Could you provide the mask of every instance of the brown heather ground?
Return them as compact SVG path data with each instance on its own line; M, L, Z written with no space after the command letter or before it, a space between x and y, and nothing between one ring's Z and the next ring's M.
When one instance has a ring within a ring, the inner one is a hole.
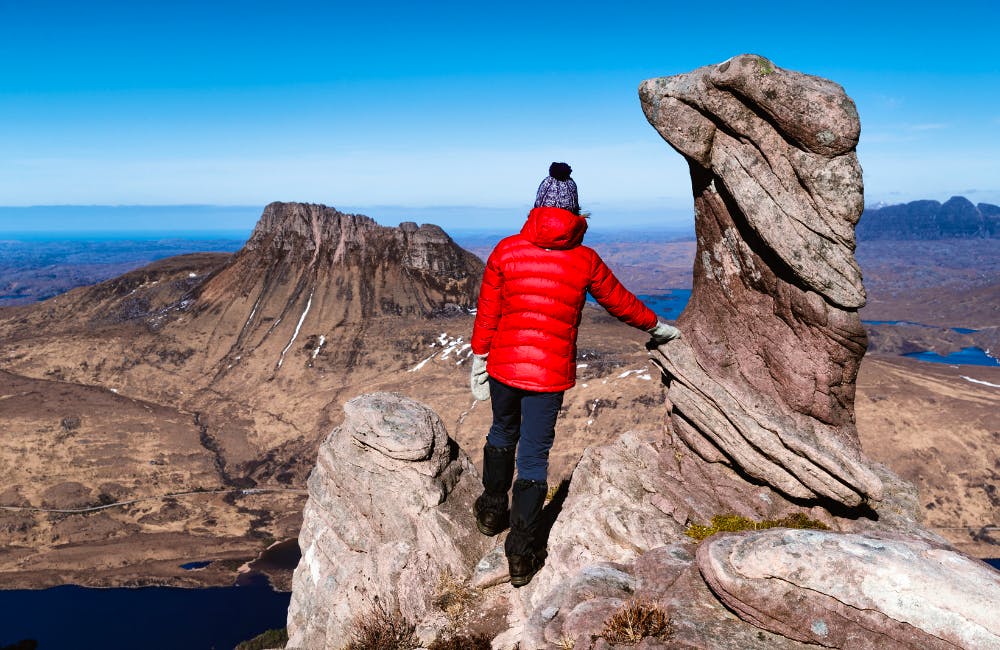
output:
M238 313L217 312L210 328L189 313L157 330L120 319L93 320L101 314L117 315L135 287L153 309L172 303L191 273L210 274L226 256L193 256L162 262L158 270L89 294L82 288L33 308L0 309L0 505L54 509L90 508L106 503L126 503L81 514L0 509L0 582L7 588L45 586L70 582L94 585L174 584L191 586L230 583L237 568L276 540L297 537L307 477L319 442L340 422L342 401L372 390L396 390L428 404L440 414L451 434L477 462L489 419L488 404L473 404L467 388L468 362L458 363L461 343L447 355L437 339L468 341L472 318L464 315L434 319L382 319L337 336L332 323L306 324L280 370L273 369L289 333L248 345L238 368L216 381L206 351L243 324ZM857 421L864 450L919 487L928 524L966 552L983 557L1000 557L1000 533L987 527L1000 524L996 413L1000 411L1000 389L968 381L965 376L1000 386L999 369L921 363L875 352L865 359L858 382ZM578 386L567 393L552 456L550 483L566 478L585 446L607 442L626 429L663 427L666 391L647 359L644 335L608 317L598 308L587 308L581 332ZM868 279L879 319L932 322L933 314L916 311L922 298L939 289L920 286L919 278L889 297L878 293L881 280L872 273ZM977 282L969 291L984 292L979 307L956 321L934 320L941 325L995 326L996 286ZM680 241L663 266L680 269L691 262ZM178 565L193 560L216 560L209 568L186 573ZM669 248L627 249L638 265L644 254L666 254ZM329 342L314 356L318 335L326 334ZM631 282L637 292L649 291L637 275Z

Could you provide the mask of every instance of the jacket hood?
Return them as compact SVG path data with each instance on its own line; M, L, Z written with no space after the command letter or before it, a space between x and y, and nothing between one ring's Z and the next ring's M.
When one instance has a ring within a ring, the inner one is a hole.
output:
M587 229L587 220L565 209L552 207L538 207L531 210L520 234L537 246L548 249L557 249L564 250L580 245Z

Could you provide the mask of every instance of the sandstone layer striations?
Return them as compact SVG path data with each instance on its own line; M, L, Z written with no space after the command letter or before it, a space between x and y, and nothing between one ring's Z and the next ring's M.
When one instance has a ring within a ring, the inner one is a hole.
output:
M691 300L678 322L685 338L661 348L656 355L670 381L669 398L673 404L672 425L685 442L706 460L727 463L797 499L825 498L850 506L882 499L882 484L860 452L853 416L854 382L867 340L857 311L866 301L860 270L854 258L854 229L863 208L862 174L855 152L860 129L856 108L840 86L827 80L779 68L760 56L745 55L686 74L644 81L639 94L648 121L689 163L694 194L697 247Z

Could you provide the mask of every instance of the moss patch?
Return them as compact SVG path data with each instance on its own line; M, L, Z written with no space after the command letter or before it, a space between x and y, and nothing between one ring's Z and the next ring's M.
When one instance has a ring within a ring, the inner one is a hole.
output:
M691 524L685 531L686 535L696 540L701 541L717 532L739 532L749 530L760 530L779 527L787 528L829 530L828 526L819 521L809 518L803 513L797 512L780 519L757 521L732 513L713 516L710 525Z
M773 65L766 59L762 57L757 57L756 65L757 69L757 73L761 76L766 76L774 73L775 69Z
M265 632L250 640L242 642L236 646L235 650L262 650L272 648L279 648L284 647L288 640L287 629L273 629Z

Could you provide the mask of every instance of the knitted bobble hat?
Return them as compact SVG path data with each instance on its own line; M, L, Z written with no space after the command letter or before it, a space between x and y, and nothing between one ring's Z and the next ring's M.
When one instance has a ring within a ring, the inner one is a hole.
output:
M534 207L558 207L579 214L579 205L577 187L574 181L570 176L572 172L572 168L564 162L553 162L549 169L549 175L541 183L537 191Z

